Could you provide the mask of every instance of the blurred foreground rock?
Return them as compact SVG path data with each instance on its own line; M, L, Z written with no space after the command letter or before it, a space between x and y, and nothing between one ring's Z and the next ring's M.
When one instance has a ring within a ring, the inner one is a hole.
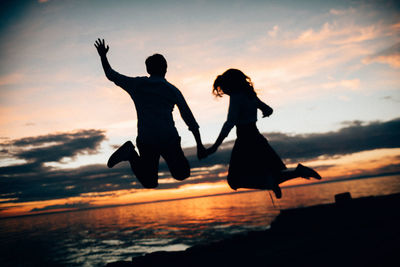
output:
M207 267L214 266L315 266L399 266L400 238L400 194L385 196L352 199L348 192L335 196L336 203L295 209L283 210L272 224L270 229L265 231L252 231L245 234L235 235L228 239L212 243L195 246L179 252L156 252L133 258L132 262L117 262L108 264L107 266L171 266L178 267L203 266Z

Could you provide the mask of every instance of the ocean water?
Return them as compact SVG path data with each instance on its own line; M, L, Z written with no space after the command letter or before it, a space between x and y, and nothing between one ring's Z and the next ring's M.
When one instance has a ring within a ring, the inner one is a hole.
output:
M120 260L130 261L133 257L158 250L171 251L183 250L194 245L224 239L233 234L247 231L268 229L270 224L282 209L302 207L334 202L334 195L343 192L350 192L354 198L369 196L386 195L400 192L400 175L326 183L287 188L283 188L283 198L273 204L267 191L254 191L225 195L118 207L5 219L0 219L0 266L103 266L107 263Z

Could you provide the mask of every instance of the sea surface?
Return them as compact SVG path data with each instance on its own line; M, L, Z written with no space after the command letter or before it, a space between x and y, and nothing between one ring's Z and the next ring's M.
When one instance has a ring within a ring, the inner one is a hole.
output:
M130 261L133 257L160 250L167 251L183 250L194 245L224 239L234 234L252 230L268 229L271 223L282 209L302 207L334 202L334 194L350 192L353 198L369 196L387 195L400 192L400 175L370 178L317 184L287 188L283 188L283 198L273 203L267 191L254 191L216 196L107 208L24 217L0 219L0 266L103 266L107 263L120 260Z

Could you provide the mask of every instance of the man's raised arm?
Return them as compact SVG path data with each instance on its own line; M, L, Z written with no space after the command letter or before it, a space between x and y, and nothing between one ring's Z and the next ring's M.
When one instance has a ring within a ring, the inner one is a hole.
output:
M126 86L129 81L129 77L120 74L112 69L109 63L106 55L109 50L109 45L105 46L105 42L103 38L101 41L100 37L98 40L96 40L94 45L96 48L101 59L101 62L106 76L109 80L114 82L117 85L122 87L123 88Z

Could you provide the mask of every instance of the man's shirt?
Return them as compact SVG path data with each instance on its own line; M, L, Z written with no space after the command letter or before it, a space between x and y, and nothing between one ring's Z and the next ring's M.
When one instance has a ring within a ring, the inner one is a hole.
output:
M150 144L162 144L171 140L179 136L175 127L172 112L175 105L177 105L180 112L181 116L191 131L200 128L196 121L181 92L164 78L160 77L129 77L122 75L111 69L106 73L108 78L127 92L128 92L135 104L138 122L138 139L143 142Z

